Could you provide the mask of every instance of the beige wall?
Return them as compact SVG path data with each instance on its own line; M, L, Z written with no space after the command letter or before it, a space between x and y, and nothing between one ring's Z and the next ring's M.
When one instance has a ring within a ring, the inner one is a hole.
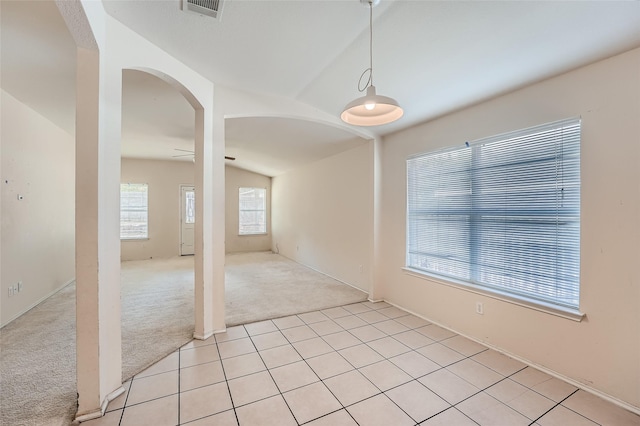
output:
M240 252L261 251L271 250L271 234L271 178L266 176L254 173L230 166L227 166L225 175L226 195L225 193L226 205L225 225L226 227L226 253ZM238 191L240 187L246 187L265 188L267 196L267 235L239 235L239 193Z
M139 260L153 258L166 258L180 255L180 184L193 185L194 164L190 162L178 161L144 160L123 158L122 163L122 182L139 183L147 183L149 187L149 240L130 240L121 242L121 260ZM267 189L268 211L270 210L271 188L271 178L233 167L226 166L225 171L226 193L226 252L262 251L271 249L271 236L269 222L267 235L255 236L238 236L238 188L242 186L262 187Z
M74 231L75 145L73 137L4 91L1 95L1 160L2 164L1 259L0 324L4 325L59 289L74 278L75 250ZM8 298L8 287L19 281L23 283L22 292Z
M167 258L180 255L180 184L193 185L194 181L194 166L193 162L179 161L144 160L123 158L121 164L121 183L148 183L149 223L149 240L121 240L121 260L137 260L155 258Z
M370 288L371 276L373 233L373 153L372 142L362 146L273 178L273 250L300 263L366 291Z
M387 137L383 143L381 266L385 299L478 340L483 341L558 373L633 406L640 407L640 275L638 267L640 248L640 50L636 50L525 88L512 93ZM580 323L440 284L434 279L421 279L405 274L401 269L405 264L406 158L411 154L426 152L487 136L575 116L582 117L581 171L582 185L581 224L581 309L587 317ZM475 301L484 302L484 316L474 313Z

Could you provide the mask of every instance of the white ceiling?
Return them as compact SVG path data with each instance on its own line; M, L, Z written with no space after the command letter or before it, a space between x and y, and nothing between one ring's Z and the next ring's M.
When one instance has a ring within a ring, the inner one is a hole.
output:
M406 111L400 121L371 129L382 136L586 64L640 46L640 2L595 1L587 2L533 1L456 1L384 0L374 11L374 82L380 94L396 98ZM104 0L105 11L215 83L253 93L289 98L337 116L344 105L357 96L357 79L368 64L368 11L356 0L225 0L221 21L180 11L179 0ZM52 1L1 1L2 88L73 134L75 61L73 42ZM364 142L350 131L294 119L250 117L226 119L227 155L237 156L236 166L273 176L302 164L340 152ZM193 149L193 110L179 94L157 78L136 71L126 71L123 80L123 157L169 158L180 153L174 149Z

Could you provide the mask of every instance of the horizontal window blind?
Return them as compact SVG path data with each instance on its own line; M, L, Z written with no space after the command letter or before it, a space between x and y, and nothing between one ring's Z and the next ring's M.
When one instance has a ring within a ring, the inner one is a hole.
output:
M517 297L575 309L579 306L580 230L580 119L571 119L468 143L464 147L414 156L407 160L407 267L429 273L451 278Z
M126 183L121 185L120 192L120 239L144 239L148 238L148 184L134 184Z
M266 189L262 188L248 188L239 188L239 235L262 234L266 233Z

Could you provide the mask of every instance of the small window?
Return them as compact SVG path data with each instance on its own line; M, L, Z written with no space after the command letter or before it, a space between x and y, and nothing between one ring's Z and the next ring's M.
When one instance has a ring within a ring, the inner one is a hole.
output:
M457 148L414 156L407 160L407 241L406 262L409 269L449 278L469 286L523 300L573 309L579 309L580 229L580 119L572 119L485 139Z
M185 224L195 224L195 191L191 190L185 192L185 201L184 220Z
M120 238L124 240L144 239L148 238L148 184L137 184L127 183L121 184L120 195Z
M262 188L257 188L241 187L239 190L239 235L266 234L266 189Z

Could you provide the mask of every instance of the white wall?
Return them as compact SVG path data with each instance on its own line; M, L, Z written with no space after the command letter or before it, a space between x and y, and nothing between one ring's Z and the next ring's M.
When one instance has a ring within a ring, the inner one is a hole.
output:
M627 53L574 71L387 137L383 143L381 266L385 299L459 332L488 343L567 377L630 405L640 408L640 273L637 267L640 255L640 48ZM405 263L406 157L412 154L426 152L487 136L575 116L582 116L581 174L582 178L581 230L581 310L587 315L585 320L577 322L439 284L436 280L422 279L405 274L401 269ZM475 301L484 301L484 316L474 314Z
M226 206L226 216L225 220L226 228L226 253L240 252L266 251L271 249L271 178L263 175L251 172L231 166L227 166L225 170L225 180L226 188L225 192ZM240 187L248 187L265 188L267 196L267 235L239 235L239 193L238 191Z
M167 258L180 255L180 213L181 199L180 184L194 185L194 163L185 161L166 161L123 158L121 164L121 183L148 183L148 204L149 238L145 240L121 240L121 260L138 260L154 258Z
M273 240L273 250L300 263L366 291L369 291L372 273L373 239L373 153L372 142L359 147L272 178L273 210L272 218Z
M1 96L1 117L2 207L1 260L0 323L4 325L71 281L74 277L75 249L74 237L75 215L74 204L75 142L73 137L3 90ZM22 292L8 298L8 287L19 281L23 283Z

